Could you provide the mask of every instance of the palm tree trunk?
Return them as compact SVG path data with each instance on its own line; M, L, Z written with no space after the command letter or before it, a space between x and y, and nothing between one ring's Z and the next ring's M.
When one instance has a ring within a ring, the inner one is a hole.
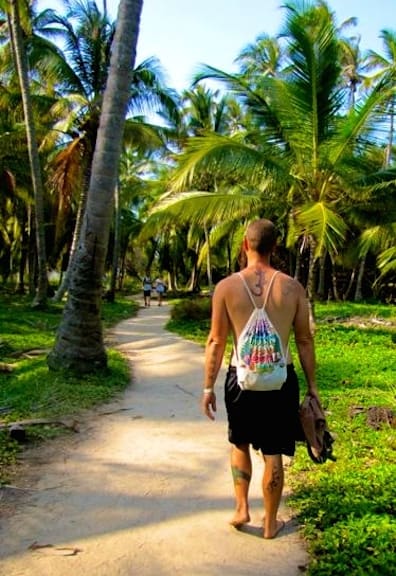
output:
M79 201L76 219L75 228L74 226L72 245L70 251L68 264L59 286L53 298L53 301L60 302L68 290L69 285L70 271L73 266L73 261L80 239L84 216L86 208L88 191L88 187L84 185Z
M19 266L18 282L17 291L18 294L25 294L25 275L28 261L29 247L28 220L29 216L25 209L21 218L21 246Z
M307 282L307 291L308 297L310 302L313 302L314 298L315 290L315 256L314 258L316 243L315 239L311 236L309 240L309 262Z
M123 251L121 254L120 261L120 271L118 277L118 290L121 291L123 290L123 286L125 275L125 263L126 255Z
M167 285L168 283L168 290L174 291L178 291L177 276L174 269L173 271L168 271L168 275L167 276L168 280Z
M45 242L45 228L43 190L41 171L35 127L29 85L28 63L20 21L18 4L18 0L10 0L10 15L9 20L11 40L20 86L26 129L27 143L35 204L35 231L38 266L37 285L33 306L37 308L46 307L48 282L47 273L47 264Z
M348 284L344 294L343 295L343 300L348 300L350 292L351 292L353 284L355 279L356 273L356 268L352 268L354 269L352 270Z
M301 242L297 247L296 257L294 275L294 279L299 280L300 280L301 266L301 260L302 256L301 251Z
M198 256L200 248L200 243L198 239L195 247L194 258L191 271L190 278L190 279L187 285L189 291L194 292L196 289L199 274L198 273Z
M390 114L390 127L389 131L388 144L386 148L385 167L389 167L391 163L392 157L393 142L394 134L394 127L395 105L395 98L392 98Z
M211 294L213 285L212 281L211 260L211 251L209 235L208 230L206 224L204 224L204 229L205 237L207 248L207 259L206 257L207 265L207 271L208 285L209 291Z
M315 286L315 254L316 242L312 235L309 239L309 264L307 282L307 293L309 304L310 324L312 335L315 331L315 313L314 308Z
M320 256L319 261L319 279L317 293L318 297L322 300L326 299L325 298L325 270L326 256L326 252L324 255Z
M37 251L35 238L36 238L35 230L35 226L34 207L29 207L28 210L28 275L29 295L34 298L35 292L36 280L37 260L36 253Z
M100 123L94 156L86 210L80 240L71 271L68 298L61 323L57 333L55 346L48 357L48 366L53 369L67 369L80 373L87 373L107 366L107 358L104 345L101 318L102 285L113 207L114 190L117 183L119 160L121 153L123 132L130 90L131 75L135 61L140 18L143 0L120 0L116 30L112 48L112 54L108 79L104 95Z
M359 302L363 299L362 292L362 285L365 269L366 255L364 255L361 260L360 262L355 292L354 299L355 302Z
M110 286L107 299L112 302L115 300L115 296L118 272L119 268L120 236L120 221L119 198L119 186L116 186L114 193L114 232L113 251L112 268L111 275Z
M337 276L336 269L334 263L335 262L331 262L331 269L332 287L334 299L338 302L340 299L337 284Z

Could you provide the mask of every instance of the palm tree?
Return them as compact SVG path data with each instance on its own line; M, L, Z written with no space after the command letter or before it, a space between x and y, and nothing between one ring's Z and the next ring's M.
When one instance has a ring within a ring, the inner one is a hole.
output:
M123 276L125 263L126 251L128 247L129 235L134 233L137 237L141 227L140 212L151 203L154 189L152 177L157 167L161 153L166 153L166 139L161 128L134 119L126 120L124 139L125 148L121 156L119 182L115 190L113 238L112 247L112 272L110 282L110 287L106 294L107 299L113 301L115 296L118 272ZM125 250L121 251L121 238ZM120 267L120 260L124 265Z
M394 281L394 273L396 269L396 254L395 250L396 238L396 208L395 204L396 174L395 168L382 169L383 158L381 149L377 149L375 155L366 154L366 162L368 166L375 164L364 179L364 192L351 208L349 217L358 231L356 235L356 245L362 260L366 260L370 254L376 257L378 269L380 273L373 284L373 291L378 293L384 283L388 281L391 286ZM355 300L361 300L363 296L362 283L358 278L355 294ZM361 268L358 273L361 275Z
M396 31L385 29L380 32L380 37L383 41L384 56L370 49L367 54L365 67L369 71L373 72L371 79L374 81L385 78L388 80L391 85L395 83L396 77ZM385 112L389 115L389 124L388 141L384 161L384 167L390 166L392 158L394 135L394 122L396 111L396 98L393 91L385 103L386 108Z
M26 147L26 131L24 125L20 99L20 92L17 86L13 87L2 85L0 89L0 188L0 251L1 273L4 279L8 277L13 278L18 272L18 291L24 294L25 284L24 276L27 265L29 241L36 239L28 237L29 221L33 199L30 193L31 189L31 176L28 153ZM32 295L37 290L32 286Z
M34 209L38 272L37 277L37 288L33 306L41 308L45 307L47 299L47 263L45 243L44 218L44 197L38 146L29 83L29 66L25 47L18 0L11 0L10 4L9 23L12 47L19 79L25 120L27 141L35 203Z
M61 324L58 331L55 346L48 358L48 365L54 369L65 368L80 372L89 372L106 366L107 360L103 339L101 315L102 281L113 207L114 190L117 182L118 166L121 153L123 130L130 92L130 84L135 61L140 18L143 0L120 0L116 31L113 43L109 74L103 100L103 106L93 162L87 205L81 237L73 267L70 281L69 294Z
M251 82L259 82L261 78L268 76L271 77L276 77L282 68L282 57L283 59L282 49L278 38L272 37L264 33L258 36L254 42L244 47L235 60L238 65L243 76Z
M285 64L278 77L266 76L252 86L243 75L229 74L208 66L204 67L198 79L208 78L223 82L239 97L251 120L245 130L231 136L213 134L191 139L180 157L174 180L179 189L188 190L194 177L202 172L216 174L237 174L239 183L254 189L263 209L269 203L278 204L278 214L288 214L288 247L305 246L309 249L309 266L307 288L310 299L314 298L314 264L328 252L333 262L345 238L347 226L341 214L355 185L359 173L357 156L362 136L368 136L375 112L388 93L384 84L378 84L363 101L347 114L343 113L346 95L341 86L340 46L333 17L324 1L314 5L297 3L285 4L286 18L282 37L285 43ZM362 159L360 167L363 171L364 164Z
M50 71L57 71L60 96L52 110L59 117L52 133L60 136L61 142L49 165L51 176L50 182L59 202L57 225L59 242L55 243L58 255L61 250L69 254L68 270L72 264L80 233L86 205L92 159L96 141L103 95L109 67L111 48L115 27L108 19L106 12L102 14L94 0L63 0L68 12L63 16L52 10L46 11L45 26L41 26L41 34L54 38L65 48L56 62L52 60ZM136 115L146 111L151 111L156 107L173 114L176 107L174 94L163 84L162 71L157 60L152 58L141 63L133 72L128 105L129 117L125 131L129 141L134 141L138 147L145 140L150 147L153 139L160 140L162 130L142 121L141 117ZM70 216L73 203L77 205L73 238L67 242L63 224ZM67 270L55 296L55 300L60 300L66 291L68 282Z
M186 182L178 182L177 173L163 184L163 188L166 192L155 205L142 230L141 236L146 238L152 235L161 235L171 240L173 247L177 245L174 241L173 231L180 233L180 228L187 231L187 247L193 263L189 286L191 290L195 290L199 279L198 269L205 261L206 265L207 282L210 291L213 284L212 275L212 251L215 246L212 241L219 237L216 231L217 226L229 218L236 219L240 214L240 209L235 206L242 203L250 209L258 202L245 195L236 199L235 190L237 184L235 171L231 169L227 175L203 170L192 174L187 186L194 191L186 193ZM244 119L237 101L229 96L224 96L201 85L197 85L183 93L182 126L179 130L181 137L178 144L182 147L186 141L194 142L227 134L236 134L240 129L240 124ZM226 209L218 211L220 205ZM175 286L176 282L172 277L171 281ZM162 238L160 245L165 246Z
M372 50L367 52L363 66L364 70L373 73L367 80L373 83L380 81L393 87L396 76L396 33L390 30L382 30L380 36L383 40L384 52L384 56ZM360 262L355 291L354 300L358 301L362 300L363 296L362 284L366 265L366 260L370 249L378 250L381 245L385 251L391 237L388 233L394 229L385 224L385 234L379 232L377 226L372 223L372 226L363 226L363 231L361 239ZM393 148L395 107L396 100L392 89L383 103L382 108L386 117L388 117L388 139L383 160L383 166L385 170L391 165ZM388 242L383 242L384 237L388 237ZM385 220L380 220L386 223L388 219L385 214ZM381 262L380 256L378 261Z
M346 85L349 92L348 105L352 109L356 102L356 97L359 86L366 80L362 74L362 69L364 65L360 50L360 35L350 37L346 37L343 35L346 30L357 25L357 18L350 18L341 24L337 32L341 35L339 42L341 55L342 77Z

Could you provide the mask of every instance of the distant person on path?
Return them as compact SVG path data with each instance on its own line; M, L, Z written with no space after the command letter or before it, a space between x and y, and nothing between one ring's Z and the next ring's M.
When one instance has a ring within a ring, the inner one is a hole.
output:
M146 272L146 274L143 278L143 291L144 303L145 307L149 307L151 304L151 300L152 282L148 274Z
M289 350L289 334L293 330L300 361L307 383L308 393L318 398L318 393L315 377L315 360L313 339L310 328L308 304L304 288L298 281L271 267L270 258L276 244L276 231L273 223L265 218L251 222L247 228L243 243L247 259L246 267L239 273L235 273L219 282L215 289L213 296L211 326L205 350L205 376L201 410L214 421L216 409L215 383L222 363L228 335L233 334L234 351L225 381L225 402L228 420L228 435L231 445L231 468L234 485L236 508L230 523L237 528L250 521L248 494L252 471L250 445L262 453L265 466L262 481L265 513L263 536L267 539L275 537L285 524L277 516L283 490L284 474L282 455L292 456L295 451L295 439L298 428L299 386ZM237 371L238 358L235 350L238 340L254 309L253 301L256 307L263 307L277 332L287 367L287 378L279 390L263 391L254 391L241 388Z
M155 288L157 295L158 302L158 306L161 306L163 301L163 296L165 292L166 288L165 284L161 278L157 278L155 282Z

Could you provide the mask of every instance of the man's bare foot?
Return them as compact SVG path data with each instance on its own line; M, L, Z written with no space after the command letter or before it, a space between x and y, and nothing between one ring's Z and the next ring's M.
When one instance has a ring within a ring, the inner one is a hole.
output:
M264 530L264 538L267 539L272 539L276 537L281 531L285 526L285 522L282 520L277 520L275 530L272 531L268 530Z
M249 513L236 512L234 516L230 521L230 525L238 529L239 528L250 521L250 517Z

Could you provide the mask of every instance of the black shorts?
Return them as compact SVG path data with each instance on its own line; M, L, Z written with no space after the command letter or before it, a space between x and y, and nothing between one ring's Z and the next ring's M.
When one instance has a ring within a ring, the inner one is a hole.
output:
M143 293L144 297L150 297L151 295L151 290L144 290Z
M236 367L230 367L227 374L225 384L225 402L228 419L228 437L230 442L235 445L250 444L257 450L269 455L282 454L290 456L294 455L295 449L295 443L299 427L299 386L297 376L294 368L291 363L288 367L288 374L287 379L280 390L270 391L245 391L240 388L237 381Z

